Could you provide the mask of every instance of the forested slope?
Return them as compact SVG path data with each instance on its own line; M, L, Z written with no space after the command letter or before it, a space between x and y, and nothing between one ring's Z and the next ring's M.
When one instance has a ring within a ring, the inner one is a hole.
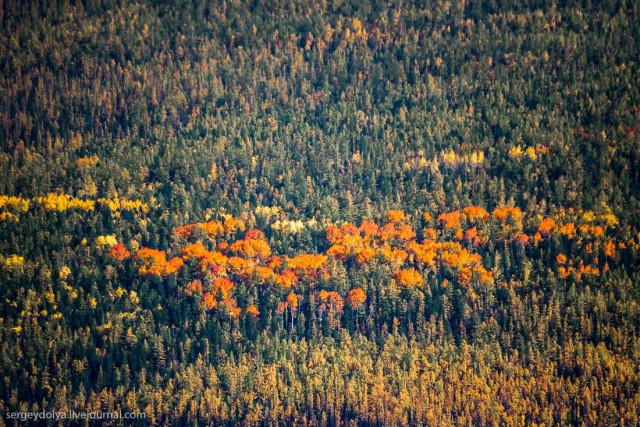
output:
M426 1L408 2L318 1L0 1L0 411L123 410L147 414L141 424L474 425L640 425L640 85L640 3L632 1Z

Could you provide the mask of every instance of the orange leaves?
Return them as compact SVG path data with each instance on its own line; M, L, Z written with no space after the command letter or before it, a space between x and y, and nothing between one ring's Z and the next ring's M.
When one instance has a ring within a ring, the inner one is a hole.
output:
M200 228L210 239L214 239L225 233L229 235L238 231L244 231L246 228L245 224L242 220L231 217L224 219L224 222L212 220L205 222L196 223L180 226L175 228L174 231L185 239L189 239L193 234L196 228ZM254 233L247 238L260 238L264 239L264 234L258 230L254 230Z
M475 242L478 236L477 227L473 227L465 231L464 235L464 239L470 242Z
M188 284L185 289L185 293L190 296L194 295L195 294L201 294L203 291L203 286L201 281L197 279L195 279Z
M176 227L174 231L178 234L187 239L191 236L196 227L200 227L207 235L209 238L214 239L224 231L223 225L218 221L209 221L202 223L197 223Z
M400 269L394 273L395 278L400 285L410 288L420 286L423 284L424 280L422 276L416 269L412 268L406 269Z
M437 223L441 225L446 229L452 230L461 227L462 213L457 210L456 211L445 213L441 213L437 218Z
M590 228L590 231L593 236L597 238L600 238L604 236L604 231L603 227L599 226L594 226Z
M255 262L250 259L245 259L236 256L228 258L227 266L230 271L239 276L243 276L248 277L252 274L255 267Z
M401 222L406 220L407 218L404 212L400 210L389 210L387 214L387 218L388 222L392 223L396 223Z
M301 296L291 292L286 298L286 303L290 309L292 314L295 314L299 306L299 304L303 298Z
M120 243L111 247L110 251L109 252L109 256L113 259L120 262L130 257L130 253L122 243Z
M506 222L510 217L516 224L520 224L524 217L524 213L517 207L505 206L501 206L503 207L498 207L494 209L493 214L494 218L501 222Z
M318 293L318 298L320 302L318 309L319 313L327 312L328 318L329 326L333 328L338 326L340 322L336 316L342 314L344 306L344 300L337 292L323 290Z
M411 242L408 247L410 251L412 251L415 256L416 261L420 263L425 264L432 267L435 266L437 254L436 249L437 245L430 242L419 244L416 242Z
M177 273L181 269L184 264L182 258L173 258L167 261L165 252L163 251L147 248L140 248L136 253L136 258L141 262L140 273L144 275L158 275L163 277Z
M350 250L345 246L341 244L333 244L326 252L326 254L335 258L335 259L342 260L344 261L350 254Z
M213 294L209 292L208 292L204 294L203 298L203 302L206 309L207 310L211 310L217 307L217 303L218 303Z
M230 245L229 249L233 252L237 253L249 258L254 258L259 257L263 259L268 258L271 253L271 249L269 245L265 240L253 238L248 238L250 239L238 240Z
M298 278L295 273L291 270L284 270L279 274L275 274L275 283L283 289L289 289L297 284Z
M480 284L484 286L488 286L494 284L494 280L493 273L484 269L478 270L479 274L479 278Z
M468 220L473 222L482 221L486 221L490 216L488 212L484 209L478 206L468 206L463 209L463 211Z
M213 280L212 286L212 291L215 295L220 294L223 300L229 297L231 291L233 290L234 286L233 282L228 278L224 277L220 277Z
M455 251L447 251L442 254L442 258L445 264L454 269L458 269L464 266L479 266L481 261L480 255L476 253L471 253L464 249L460 248L459 250Z
M567 261L567 256L561 253L556 256L556 261L558 265L565 265Z
M245 239L250 240L256 239L259 240L265 240L265 235L261 230L255 229L251 229L245 233Z
M550 236L555 229L556 225L556 222L552 219L553 218L547 217L542 220L538 227L538 231L541 235L546 236Z
M326 264L328 258L326 255L316 254L301 254L291 258L287 258L287 264L290 269L300 271L305 271L318 270L324 268Z
M182 259L178 257L176 257L169 260L164 267L164 270L159 274L163 276L164 276L176 274L179 270L183 267L184 263Z
M227 218L224 222L223 226L225 233L229 233L227 234L233 233L237 231L243 232L246 228L244 221L234 218L230 217L232 218Z
M252 317L256 318L260 315L260 311L258 309L255 305L249 305L246 310L246 312L247 314L252 316Z
M380 250L381 255L389 262L394 266L399 266L403 265L408 257L408 253L402 249L394 248L388 245L384 245Z
M214 270L214 272L219 272L221 268L226 266L228 262L228 258L220 252L216 251L207 251L204 255L200 260L200 266L202 271L210 270Z
M576 228L574 224L575 223L570 222L560 227L560 233L570 239L572 239L576 237Z
M136 251L136 258L137 258L147 264L151 264L152 265L157 263L166 262L166 255L165 251L162 251L154 249L144 247Z
M359 251L356 257L356 261L360 264L369 263L374 258L376 253L375 249L374 249L370 247L365 247Z
M356 310L363 306L366 300L366 295L362 288L357 288L352 290L348 293L347 300L348 305L351 309Z
M377 224L375 222L368 220L363 220L360 225L359 230L362 234L362 235L366 237L369 236L375 236L378 232L379 228Z
M616 256L616 246L612 239L607 239L604 245L604 252L607 257L611 258L615 258Z
M200 260L204 258L209 253L203 245L199 241L198 243L190 244L186 245L181 251L183 259L195 258Z
M260 282L260 283L264 283L273 277L274 277L274 273L272 269L268 267L261 266L257 266L254 268L254 272L257 278Z
M512 241L517 243L522 246L526 246L529 243L530 239L528 235L522 232L516 232L512 240Z

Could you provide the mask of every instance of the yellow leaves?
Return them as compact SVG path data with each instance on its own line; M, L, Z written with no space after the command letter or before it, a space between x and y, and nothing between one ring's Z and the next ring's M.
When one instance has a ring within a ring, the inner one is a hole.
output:
M582 218L583 222L588 223L594 222L596 219L596 215L591 211L585 211L582 216Z
M256 207L255 212L256 216L262 217L266 217L266 218L277 215L283 210L279 207L275 206L271 207L263 206L260 206Z
M603 220L607 226L612 228L620 224L616 216L612 213L607 213L602 216Z
M534 147L528 147L525 151L524 155L530 159L528 160L535 161L537 160L537 156L536 151Z
M77 159L76 159L75 163L77 166L82 168L87 167L93 166L99 162L100 158L96 155L89 157L81 157Z
M108 322L98 326L97 327L96 329L98 333L102 333L101 334L113 328L113 323L110 321L108 321Z
M19 222L19 217L18 217L14 214L10 212L3 212L1 213L0 214L0 221L6 221Z
M136 291L131 290L129 293L129 298L132 303L137 305L138 303L139 305L140 300Z
M351 24L351 26L354 32L356 37L362 39L362 40L366 40L367 36L367 32L366 31L362 25L362 23L359 19L355 18L353 18Z
M494 281L493 273L482 268L482 269L477 270L479 274L479 278L480 284L484 286L488 286L494 284L495 280Z
M29 200L18 197L8 196L4 195L0 195L0 209L7 209L13 212L18 213L24 213L28 211L29 207Z
M68 210L94 211L97 203L109 206L112 211L135 211L144 213L148 212L148 206L139 200L117 199L119 198L109 199L101 198L96 201L92 200L77 198L69 195L49 193L45 196L32 199L24 199L16 197L4 196L0 196L0 209L5 208L10 210L15 213L22 213L27 212L31 201L40 205L47 211L62 212ZM8 219L17 220L16 215L7 215L1 216L4 212L0 215L0 219Z
M13 254L3 260L3 266L6 271L12 272L16 272L22 270L25 262L24 257L16 255L17 254Z
M59 274L59 278L62 280L66 280L71 277L71 270L68 266L64 266L60 269Z
M99 204L108 206L110 210L114 212L125 211L133 211L141 213L147 213L149 209L146 204L138 200L121 199L116 196L116 197L110 199L104 198L99 198L97 201Z
M445 166L449 167L453 167L458 165L460 161L456 153L451 149L448 150L441 153L442 162L443 162Z
M205 293L203 297L203 303L206 310L211 310L217 307L217 301L212 293Z
M408 257L408 253L404 250L396 248L392 248L392 247L388 245L384 245L380 250L380 254L389 262L395 267L402 266Z
M473 151L469 157L469 162L471 165L478 166L483 164L484 163L485 157L484 152L480 151Z
M427 265L431 267L435 266L437 254L435 245L429 243L419 244L416 242L411 242L408 247L410 251L412 251L415 256L416 261Z
M45 210L61 212L72 209L76 209L86 211L94 211L95 207L95 202L91 200L86 200L80 199L64 194L56 194L50 193L44 197L39 197L35 199Z
M271 226L274 230L280 231L284 233L295 234L299 233L306 228L302 220L294 220L292 221L285 219L282 220L278 220L274 222Z
M356 256L356 261L360 264L368 263L369 262L375 257L376 253L375 249L368 247L364 247L366 248L363 248L359 251L358 252Z
M512 159L517 159L522 157L526 157L532 162L537 160L537 154L539 150L536 149L536 147L527 147L524 151L520 145L512 146L508 152L508 156Z
M520 157L524 154L520 145L516 145L518 146L512 146L508 152L508 156L513 159L519 158Z
M257 266L254 268L254 272L256 277L260 283L264 283L274 277L274 273L272 269L268 267L261 266Z
M98 236L96 240L96 247L100 249L102 249L106 247L110 248L118 244L117 240L115 236L116 235L108 235L104 236Z
M91 297L89 303L90 307L93 309L95 309L97 306L97 301L95 297Z

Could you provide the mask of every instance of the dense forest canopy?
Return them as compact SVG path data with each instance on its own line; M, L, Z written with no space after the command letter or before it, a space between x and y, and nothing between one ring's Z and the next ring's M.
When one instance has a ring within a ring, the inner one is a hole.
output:
M630 1L311 1L0 0L0 411L128 411L146 414L140 424L359 425L639 425L640 413L640 2Z

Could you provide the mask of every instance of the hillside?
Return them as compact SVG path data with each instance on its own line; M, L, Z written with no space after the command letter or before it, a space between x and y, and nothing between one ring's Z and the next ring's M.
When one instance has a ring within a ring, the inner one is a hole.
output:
M640 3L632 1L329 1L70 0L0 1L0 425L17 425L5 413L44 411L125 411L145 414L138 425L640 425Z

